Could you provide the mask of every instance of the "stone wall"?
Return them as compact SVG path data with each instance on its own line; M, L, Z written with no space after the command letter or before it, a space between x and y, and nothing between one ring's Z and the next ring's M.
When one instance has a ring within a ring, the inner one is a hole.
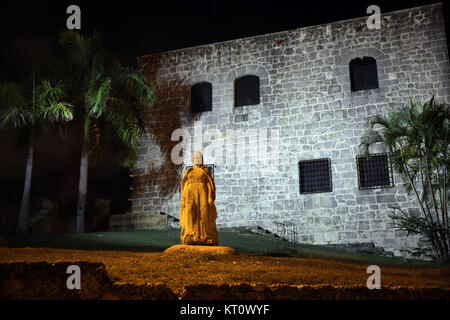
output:
M300 241L313 244L371 242L399 255L402 249L416 245L417 239L395 230L389 215L389 205L397 204L404 208L415 208L414 199L406 194L399 176L394 172L394 187L359 191L355 156L361 154L358 145L372 115L397 109L413 100L423 102L435 94L439 100L450 103L450 70L441 3L382 14L381 30L369 30L366 25L366 17L150 55L138 57L138 66L156 87L157 101L148 118L149 124L148 133L142 140L134 170L133 214L159 210L178 217L181 175L187 165L192 165L192 152L197 149L204 153L205 163L215 164L215 179L217 194L218 227L252 226L259 225L269 230L275 230L274 221L289 221L297 223ZM333 192L300 195L298 160L331 158ZM362 56L375 57L377 64L379 88L353 92L350 87L349 61ZM247 74L259 75L261 104L234 108L234 79ZM213 111L198 114L190 114L190 86L201 81L211 82L213 89ZM178 128L185 128L192 138L185 146L182 164L174 164L170 155L180 144L179 137L171 134ZM235 156L231 151L229 146L238 148Z

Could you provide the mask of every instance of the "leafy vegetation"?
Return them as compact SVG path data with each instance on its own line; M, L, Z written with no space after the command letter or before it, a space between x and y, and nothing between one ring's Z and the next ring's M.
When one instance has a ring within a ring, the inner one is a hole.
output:
M55 76L59 76L70 84L69 96L76 110L77 120L81 122L81 153L76 228L76 232L84 232L85 214L89 164L98 166L107 148L112 144L118 146L119 159L123 165L131 169L138 145L139 139L145 128L145 109L152 105L154 98L153 91L140 71L122 65L118 58L106 50L100 34L95 32L92 36L86 36L76 31L67 31L62 33L59 40L66 53L66 59L50 67Z
M450 177L449 173L450 163L450 109L448 105L437 102L433 96L430 100L423 104L411 102L409 106L385 115L377 115L371 119L369 132L362 139L361 146L365 153L370 156L369 148L374 145L381 145L390 155L391 162L396 170L401 174L406 190L414 195L420 210L420 214L393 205L394 212L390 217L395 220L398 228L410 234L422 235L429 245L423 249L417 249L417 253L425 253L438 259L446 261L450 259L449 251L450 245L450 230L448 212Z
M53 83L47 79L40 79L35 86L35 75L33 71L32 78L32 84L31 88L12 82L4 82L0 84L0 126L4 128L8 128L20 129L22 136L26 137L28 149L24 188L19 215L19 220L17 226L17 232L23 234L28 233L28 221L31 183L34 149L34 141L37 134L42 129L52 125L72 120L73 116L72 105L67 102L63 101L65 96L65 89L62 82Z

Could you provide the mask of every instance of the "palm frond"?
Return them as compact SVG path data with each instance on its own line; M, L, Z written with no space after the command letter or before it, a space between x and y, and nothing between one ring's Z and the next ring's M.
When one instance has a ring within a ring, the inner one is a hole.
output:
M155 98L153 89L149 86L145 77L139 70L136 70L129 67L122 67L114 73L113 77L115 84L123 86L126 89L134 93L135 97L142 105L147 106L151 106L153 103Z
M36 90L37 91L37 95L38 117L41 123L56 123L69 121L73 119L73 107L70 103L62 101L65 95L64 85L60 82L59 82L52 86L51 82L47 79L41 81Z
M68 121L73 120L73 109L72 105L65 102L54 102L56 103L51 103L40 109L40 115L41 121L49 123L59 123Z
M448 246L444 243L450 243L448 228L447 197L450 180L448 174L450 167L450 107L442 103L437 103L433 95L428 101L423 104L411 101L408 107L404 107L388 114L378 115L372 118L368 132L362 137L360 147L365 153L369 153L369 147L375 144L380 144L389 149L390 158L394 168L402 177L404 186L409 193L413 192L420 207L421 216L414 215L398 207L393 209L401 213L390 216L397 224L400 230L406 231L410 234L419 234L425 237L431 243L436 256L445 260L450 256Z
M28 102L26 95L22 88L18 84L9 81L5 81L0 84L0 109L15 107L14 108L24 109L28 108L32 109Z
M86 68L89 64L91 60L91 56L90 55L92 43L92 39L88 37L84 37L80 32L72 31L65 31L59 36L59 41L71 61L75 62L79 67Z
M119 98L111 97L108 102L109 106L106 113L107 119L111 126L112 132L120 146L119 159L122 164L127 167L132 167L135 157L140 138L144 128L140 121L139 117L135 112L130 103Z
M110 135L110 141L114 140L120 147L123 162L130 166L134 159L140 136L145 127L145 123L143 115L143 110L151 106L155 99L153 89L148 85L146 77L139 71L129 67L123 67L117 57L104 49L101 35L95 32L92 36L84 36L77 32L67 31L60 36L60 42L66 50L69 60L72 60L80 75L80 83L79 100L83 102L83 108L80 108L84 122L83 137L88 141L90 136L96 139L91 140L93 154L103 151L99 146L100 140L106 142L106 135ZM93 133L94 128L97 132Z
M94 121L91 126L91 144L89 152L90 160L90 165L93 167L99 167L104 160L109 151L111 146L110 123L103 118L99 118Z
M380 132L374 130L370 130L368 133L361 138L361 142L359 146L365 156L370 157L370 151L369 153L370 147L371 147L378 144L383 143L385 139L383 137L380 133Z
M11 82L4 82L0 84L0 125L3 127L22 128L34 125L35 121L35 115L31 103L27 98L21 87L15 83Z
M34 114L28 110L16 108L12 107L2 112L1 119L1 127L22 128L24 128L35 125L35 121Z
M111 88L111 82L112 84L111 78L107 77L98 81L97 81L96 85L92 85L86 96L87 104L86 106L88 110L86 111L94 118L99 118L104 111L107 99L108 99Z
M36 90L36 99L38 104L43 105L47 103L45 102L52 101L57 101L62 99L65 94L64 89L64 87L61 82L59 82L54 85L52 85L48 79L43 79L37 87Z

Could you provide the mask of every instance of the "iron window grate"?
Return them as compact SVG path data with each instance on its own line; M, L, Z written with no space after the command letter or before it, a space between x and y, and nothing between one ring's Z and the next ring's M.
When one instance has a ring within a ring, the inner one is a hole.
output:
M213 164L204 164L204 166L208 168L210 172L212 178L214 179L214 171L215 165ZM191 164L190 166L186 166L186 170L193 167Z
M332 183L331 164L331 160L327 158L323 159L305 160L299 161L299 172L300 194L304 194L326 192L332 192Z
M369 157L361 155L356 157L358 176L358 185L360 190L368 189L381 188L394 187L394 184L392 170L392 165L389 158L388 154L374 154Z

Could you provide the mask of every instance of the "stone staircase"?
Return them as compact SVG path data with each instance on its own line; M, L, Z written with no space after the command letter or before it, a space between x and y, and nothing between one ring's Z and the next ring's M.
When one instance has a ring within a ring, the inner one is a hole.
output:
M272 231L266 229L260 226L254 226L249 228L250 231L260 234L263 234L271 237L278 238L283 241L289 241L288 239Z
M393 252L386 251L381 247L376 247L372 241L368 243L358 243L336 244L332 244L322 245L330 248L334 248L352 253L366 254L373 255L388 257L392 257L394 256ZM237 232L243 235L259 234L279 239L279 241L284 241L289 242L295 245L298 244L293 242L289 239L280 235L275 232L266 229L258 225L254 226L235 227L229 228L221 228L222 231L228 231Z
M244 234L259 234L264 235L270 237L276 238L282 241L289 241L287 238L283 237L278 234L274 232L257 225L253 226L234 227L228 228L220 228L221 231L227 231L236 232Z
M162 212L160 212L160 215L164 217L166 217L167 221L167 227L171 228L180 229L181 229L179 222L179 218L176 217L166 213Z
M392 257L394 256L393 252L386 251L381 247L376 247L372 241L367 243L359 243L337 244L329 244L324 246L328 247L333 248L345 251L352 253L359 253L373 255L388 257ZM290 240L279 235L260 226L255 226L251 227L246 227L246 229L252 232L269 236L276 238L278 238L283 241L288 241Z

